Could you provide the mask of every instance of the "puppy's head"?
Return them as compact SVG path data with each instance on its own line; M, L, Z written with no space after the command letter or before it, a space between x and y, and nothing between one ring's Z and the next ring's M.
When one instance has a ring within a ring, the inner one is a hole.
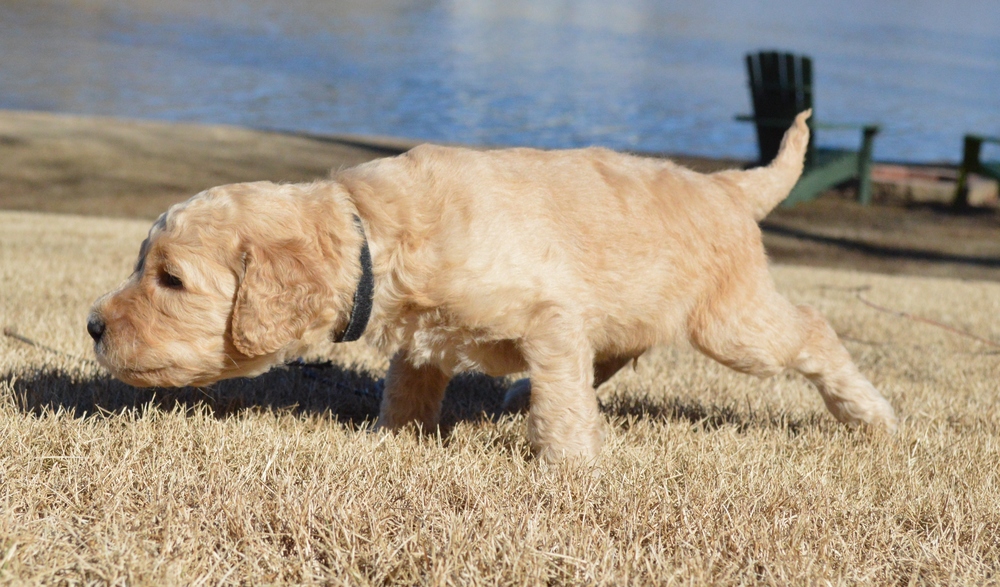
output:
M338 184L279 185L263 182L224 186L208 190L172 208L155 222L142 245L134 272L121 286L96 301L88 319L88 331L94 339L97 359L118 378L137 386L203 385L230 377L255 375L298 354L346 322L360 268L356 257L362 240L347 209L345 193Z

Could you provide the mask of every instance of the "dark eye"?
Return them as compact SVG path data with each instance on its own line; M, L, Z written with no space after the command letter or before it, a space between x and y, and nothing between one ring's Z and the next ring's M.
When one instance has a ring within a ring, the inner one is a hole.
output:
M160 272L159 279L160 284L164 287L172 289L183 289L183 284L180 278L164 270Z

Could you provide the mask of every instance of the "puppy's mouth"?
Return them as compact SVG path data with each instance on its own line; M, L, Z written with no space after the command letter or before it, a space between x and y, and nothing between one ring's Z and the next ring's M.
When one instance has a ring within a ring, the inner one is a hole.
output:
M98 364L105 368L116 378L134 387L177 387L210 385L225 377L222 373L209 369L205 369L203 365L187 365L171 361L166 357L166 361L153 361L145 362L136 356L121 354L121 350L109 349L103 340L94 344L94 350Z

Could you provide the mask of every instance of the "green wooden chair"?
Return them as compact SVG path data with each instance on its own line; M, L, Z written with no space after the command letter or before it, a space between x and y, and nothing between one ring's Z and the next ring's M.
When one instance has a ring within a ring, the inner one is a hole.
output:
M1000 161L981 161L981 151L983 143L991 143L1000 144L1000 138L974 135L965 135L964 140L963 156L959 171L954 203L955 207L963 208L968 206L968 174L973 173L985 176L1000 181Z
M799 112L813 107L813 80L812 61L810 57L772 51L747 54L746 59L754 116L737 116L737 120L755 123L761 164L768 164L777 154L783 135ZM825 190L851 179L857 179L859 183L859 200L863 205L871 202L870 170L874 138L880 129L875 125L817 124L815 113L809 120L811 134L803 175L782 205L786 206L813 199ZM816 129L832 129L839 130L860 128L862 132L861 146L857 151L815 148L814 141Z

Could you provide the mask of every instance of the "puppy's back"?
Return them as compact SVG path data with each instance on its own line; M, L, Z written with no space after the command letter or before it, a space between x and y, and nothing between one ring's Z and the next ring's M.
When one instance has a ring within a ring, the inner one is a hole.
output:
M680 167L669 161L638 157L600 148L548 151L521 148L486 151L425 145L394 158L376 161L337 175L354 189L363 184L361 207L400 227L396 232L411 248L410 267L449 268L426 276L421 289L432 300L474 299L484 304L491 295L510 300L529 290L532 299L573 300L597 314L624 319L639 311L643 322L657 321L656 312L685 310L686 302L713 285L718 275L738 266L765 265L758 228L736 185Z

